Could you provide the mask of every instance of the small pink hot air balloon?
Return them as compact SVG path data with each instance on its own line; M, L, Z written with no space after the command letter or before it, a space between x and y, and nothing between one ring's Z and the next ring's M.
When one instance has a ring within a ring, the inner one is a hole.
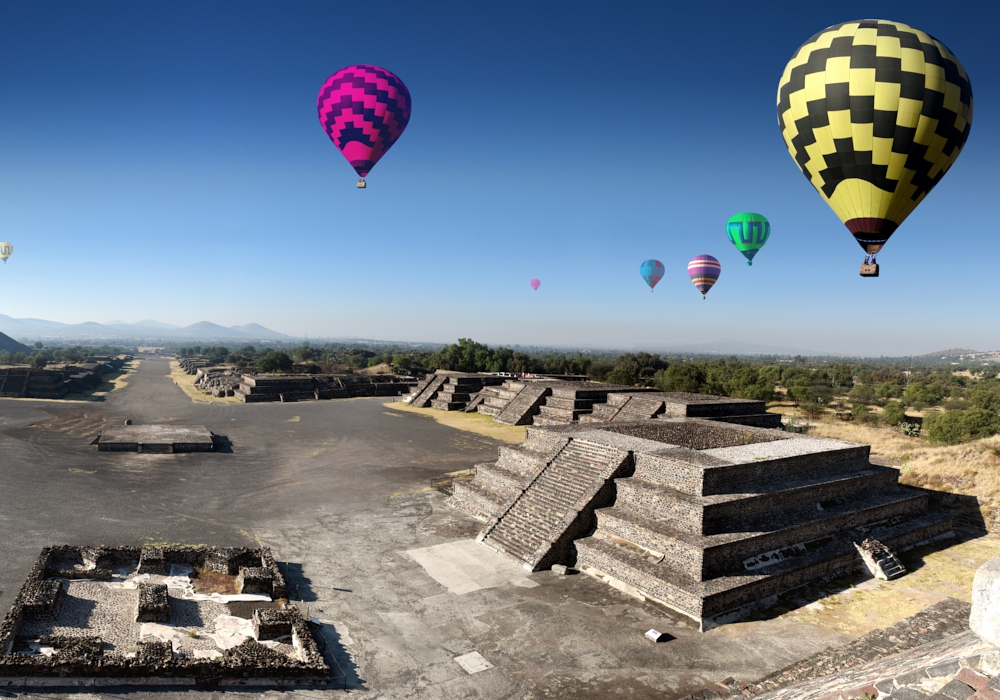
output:
M530 282L531 287L535 290L539 289L540 284L540 280L538 279L532 279Z
M717 259L710 255L698 255L688 263L688 273L692 281L696 287L703 295L704 300L707 293L719 278L721 271L721 265Z

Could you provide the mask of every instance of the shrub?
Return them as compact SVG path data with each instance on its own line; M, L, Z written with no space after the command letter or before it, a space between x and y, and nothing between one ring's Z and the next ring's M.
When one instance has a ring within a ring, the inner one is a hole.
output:
M886 424L894 426L899 424L905 420L905 410L902 404L897 401L888 401L883 409L882 419Z
M924 422L928 439L934 442L952 445L972 440L988 437L1000 433L1000 417L994 412L979 408L971 408L965 411L954 410L930 414L925 417Z
M876 419L867 406L863 404L855 405L851 412L852 418L857 421L864 423L868 423L872 422Z
M903 421L896 426L898 431L905 436L910 437L920 437L922 430L921 424Z

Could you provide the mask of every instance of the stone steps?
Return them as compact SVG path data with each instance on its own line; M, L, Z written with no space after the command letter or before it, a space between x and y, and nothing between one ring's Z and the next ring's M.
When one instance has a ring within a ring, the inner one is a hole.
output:
M486 545L518 560L532 569L542 560L585 505L604 485L613 470L622 462L624 455L614 449L577 440L568 443L527 487L491 528L485 529L480 538Z
M475 480L469 481L454 481L452 485L453 494L447 501L448 505L457 508L481 521L489 521L498 517L507 501L497 492L479 483Z
M532 418L537 412L543 400L551 391L550 387L527 384L494 419L498 422L510 425L524 425L530 423Z
M465 401L450 401L446 399L436 398L430 402L430 407L438 410L451 411L460 411L465 409L467 402ZM439 392L439 398L441 395Z
M481 405L484 399L484 394L481 392L471 398L466 407L462 409L465 413L477 412L478 407Z
M414 391L408 403L413 406L421 408L425 408L430 406L430 402L436 395L438 391L447 379L447 375L433 375L430 381L426 383L422 389Z

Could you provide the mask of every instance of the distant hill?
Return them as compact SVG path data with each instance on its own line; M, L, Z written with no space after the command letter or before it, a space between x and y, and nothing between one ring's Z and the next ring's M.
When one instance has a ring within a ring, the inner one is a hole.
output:
M985 354L980 351L969 349L953 348L945 350L928 353L919 357L928 359L955 356L978 354Z
M0 314L0 333L12 334L24 338L72 340L161 340L176 339L206 341L235 341L294 340L294 338L253 323L242 326L227 327L205 321L182 328L153 320L145 320L130 324L120 321L104 324L92 322L68 324L33 318L15 318Z
M8 351L12 353L23 352L30 352L31 348L15 340L3 333L0 333L0 351Z
M982 365L992 363L1000 363L1000 351L980 351L968 349L954 348L913 357L913 359L932 364L973 364Z

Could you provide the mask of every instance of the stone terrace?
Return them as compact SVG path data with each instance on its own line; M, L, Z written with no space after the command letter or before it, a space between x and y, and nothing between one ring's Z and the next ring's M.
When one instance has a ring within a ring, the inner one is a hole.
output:
M926 493L897 484L898 471L869 463L869 446L787 434L779 431L703 419L663 418L653 420L529 427L525 444L501 447L498 462L477 465L473 481L456 482L451 504L485 521L478 540L535 570L566 563L639 598L654 600L698 620L703 629L741 616L774 600L779 594L809 582L848 572L863 565L854 543L873 536L891 548L907 548L950 531L952 519L930 510Z

